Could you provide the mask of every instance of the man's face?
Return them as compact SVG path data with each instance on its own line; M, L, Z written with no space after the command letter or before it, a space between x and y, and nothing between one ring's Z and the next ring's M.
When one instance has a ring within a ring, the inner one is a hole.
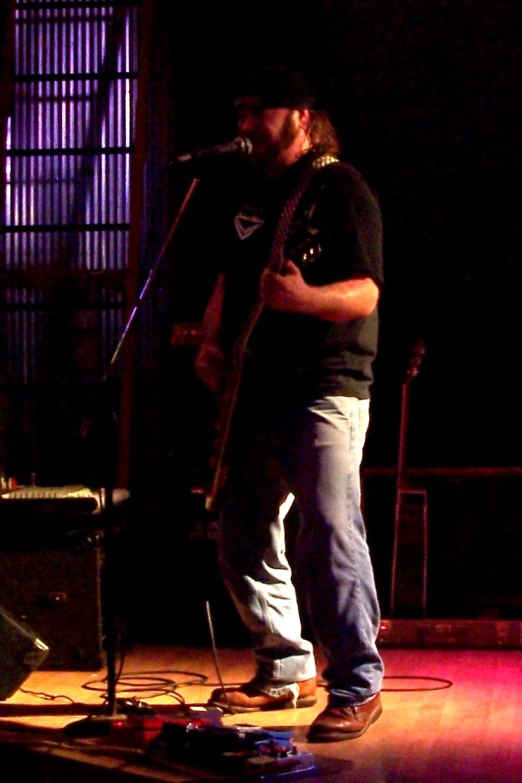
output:
M294 109L263 107L258 99L252 98L243 98L237 107L238 133L252 141L253 148L250 158L254 164L262 165L279 158L296 143L299 132L299 113Z

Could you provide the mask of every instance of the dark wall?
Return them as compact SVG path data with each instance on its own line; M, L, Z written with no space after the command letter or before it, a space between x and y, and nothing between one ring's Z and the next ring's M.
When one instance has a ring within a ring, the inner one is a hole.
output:
M382 298L381 348L376 370L372 424L366 458L375 465L395 462L400 390L415 339L424 336L428 348L411 399L411 460L417 464L507 465L520 464L520 427L517 359L521 351L518 262L521 234L521 169L516 117L520 109L518 53L521 43L522 10L506 0L394 3L372 0L365 2L298 2L287 0L245 11L244 4L235 3L208 8L195 4L179 9L172 23L174 142L179 152L229 138L235 131L230 99L235 78L246 69L275 60L300 68L316 82L339 129L345 157L362 171L381 200L384 219L387 285Z

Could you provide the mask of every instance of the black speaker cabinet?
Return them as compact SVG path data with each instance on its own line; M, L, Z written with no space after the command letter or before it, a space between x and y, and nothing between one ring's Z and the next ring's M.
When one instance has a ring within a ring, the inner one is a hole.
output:
M78 671L99 670L104 664L102 637L101 574L102 551L99 545L91 542L51 549L41 549L34 551L0 551L0 604L16 619L33 630L49 648L49 654L40 668L46 670Z

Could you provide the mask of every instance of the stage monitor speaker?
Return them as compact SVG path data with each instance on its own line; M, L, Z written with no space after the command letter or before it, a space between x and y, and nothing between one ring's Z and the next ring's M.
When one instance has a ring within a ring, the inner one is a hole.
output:
M6 700L16 692L33 671L41 666L49 652L49 647L28 627L14 618L10 613L0 606L0 701Z
M101 547L93 543L74 546L64 546L59 548L22 552L18 551L0 552L0 603L21 623L26 624L43 637L49 647L49 654L44 663L44 670L78 671L99 670L104 664L102 636L101 579Z

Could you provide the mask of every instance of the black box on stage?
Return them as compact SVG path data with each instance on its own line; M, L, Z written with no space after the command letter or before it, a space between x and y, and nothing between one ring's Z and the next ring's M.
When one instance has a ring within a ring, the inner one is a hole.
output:
M48 670L74 671L99 670L104 664L102 637L101 578L102 555L100 546L93 544L83 544L42 550L0 552L0 603L19 622L30 627L45 640L49 652L41 668Z
M522 649L522 622L518 620L479 620L447 618L425 619L382 619L378 637L378 645L382 647L476 649Z
M0 701L7 699L14 694L33 671L41 666L49 652L48 646L28 627L11 616L5 609L0 606Z

